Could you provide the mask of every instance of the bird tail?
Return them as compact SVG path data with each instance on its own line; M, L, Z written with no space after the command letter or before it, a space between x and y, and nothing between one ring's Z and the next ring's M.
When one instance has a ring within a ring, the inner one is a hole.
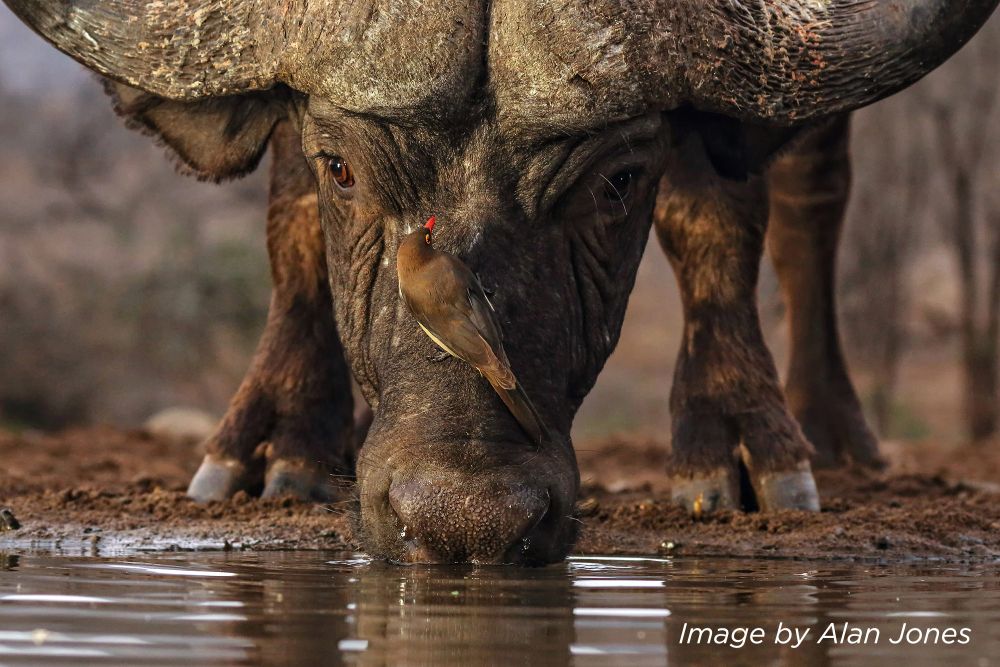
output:
M539 445L551 439L550 431L519 382L515 384L514 389L508 389L500 386L487 376L488 380L514 417L529 436L533 438Z

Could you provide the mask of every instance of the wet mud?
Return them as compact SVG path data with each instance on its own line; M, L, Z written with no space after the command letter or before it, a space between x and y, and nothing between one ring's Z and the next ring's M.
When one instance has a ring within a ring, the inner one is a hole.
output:
M768 514L725 512L696 520L669 502L669 486L665 474L666 444L615 439L578 446L584 485L580 507L581 535L576 552L582 554L716 555L823 559L982 561L1000 558L1000 447L941 452L941 448L914 444L886 447L892 464L884 474L853 470L819 473L817 479L823 502L822 513L786 512ZM0 547L108 554L140 550L237 549L354 549L353 503L350 498L339 504L322 506L285 499L264 501L241 494L228 501L198 505L184 497L184 489L201 456L194 444L157 438L144 432L89 427L56 434L0 434L0 508L9 508L19 527L0 531Z

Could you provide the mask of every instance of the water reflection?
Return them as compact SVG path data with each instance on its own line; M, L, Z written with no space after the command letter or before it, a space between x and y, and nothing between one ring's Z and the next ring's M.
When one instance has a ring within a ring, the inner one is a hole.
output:
M356 636L364 645L364 665L395 665L407 661L430 664L484 664L500 656L517 664L534 663L568 666L574 641L573 603L569 580L560 569L538 571L528 578L513 568L496 567L464 570L445 568L401 568L379 566L370 568L360 574L357 585Z
M497 567L394 567L357 558L290 552L278 553L161 555L123 560L0 555L0 664L288 664L433 665L526 664L567 665L607 664L848 665L906 661L914 665L937 665L946 660L984 664L1000 653L1000 591L996 568L886 567L766 561L579 558L557 566L532 570ZM972 641L966 645L890 645L904 623L910 627L969 628ZM831 624L843 638L855 627L879 632L880 642L868 645L816 640ZM690 628L714 628L710 641L691 641ZM781 628L792 638L802 632L801 644L774 642ZM756 627L764 640L755 645L749 633Z

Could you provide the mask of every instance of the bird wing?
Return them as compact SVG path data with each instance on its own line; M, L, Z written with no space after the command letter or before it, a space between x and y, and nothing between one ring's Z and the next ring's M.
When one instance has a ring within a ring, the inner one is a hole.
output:
M479 284L477 279L468 291L469 318L481 338L486 343L493 355L493 363L488 366L478 369L495 385L509 390L516 388L517 382L502 344L502 332L496 320L496 315L492 305Z
M488 380L502 388L513 389L517 383L502 345L499 329L490 306L484 296L476 298L474 289L469 289L468 299L444 305L431 318L416 304L407 303L421 327L432 340L446 352L477 368Z

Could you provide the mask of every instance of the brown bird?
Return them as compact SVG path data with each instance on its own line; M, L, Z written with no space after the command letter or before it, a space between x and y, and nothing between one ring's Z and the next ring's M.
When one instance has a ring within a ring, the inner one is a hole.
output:
M549 431L512 371L502 344L502 335L495 311L476 275L460 260L452 254L434 249L431 241L435 220L433 215L423 226L405 237L398 250L397 269L400 295L422 329L444 352L475 367L491 385L527 434L540 443L549 438Z

